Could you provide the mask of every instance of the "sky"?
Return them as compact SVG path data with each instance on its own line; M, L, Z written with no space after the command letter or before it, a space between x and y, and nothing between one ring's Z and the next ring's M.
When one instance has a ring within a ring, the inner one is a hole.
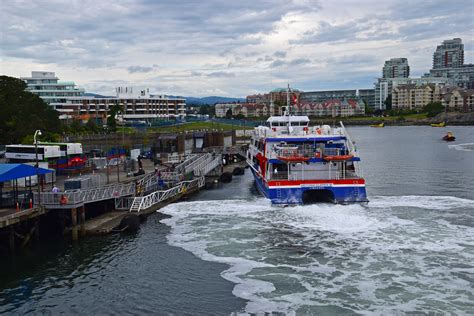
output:
M462 38L465 46L465 63L474 63L474 0L397 1L361 0L274 0L270 1L248 0L231 1L219 0L93 0L24 0L0 0L0 74L26 78L33 71L53 71L61 80L74 82L88 92L113 95L116 86L147 86L152 93L187 96L212 96L244 97L249 94L266 92L274 88L290 86L305 91L343 89L372 88L376 77L380 77L384 61L396 57L407 57L411 70L411 76L419 76L430 71L434 49L445 39Z

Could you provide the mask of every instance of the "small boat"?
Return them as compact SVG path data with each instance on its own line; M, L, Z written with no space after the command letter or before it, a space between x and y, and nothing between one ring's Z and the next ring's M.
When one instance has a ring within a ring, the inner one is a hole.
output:
M455 136L451 133L453 132L447 132L447 133L442 139L449 142L450 141L455 141Z
M443 122L430 124L431 127L444 127L446 126L446 122L444 120Z
M382 123L370 125L370 127L381 128L385 127L384 126L384 124L382 121Z

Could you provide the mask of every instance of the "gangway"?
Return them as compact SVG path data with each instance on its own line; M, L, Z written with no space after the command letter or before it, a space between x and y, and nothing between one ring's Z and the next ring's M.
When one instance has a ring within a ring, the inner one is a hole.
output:
M171 188L167 190L157 191L142 197L135 197L132 202L129 211L132 212L138 213L142 210L147 209L159 203L163 202L176 196L204 186L205 182L205 177L204 176L188 181L183 181Z

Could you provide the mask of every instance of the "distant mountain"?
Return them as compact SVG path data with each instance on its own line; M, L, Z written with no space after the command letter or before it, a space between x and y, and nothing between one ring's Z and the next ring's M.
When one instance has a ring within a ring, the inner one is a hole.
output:
M208 97L197 98L195 97L185 97L187 106L188 105L203 105L207 104L212 105L216 103L224 103L241 102L241 103L246 101L246 99L242 98L234 98L215 96L210 96Z
M246 99L242 98L234 98L215 96L211 96L207 97L198 98L194 97L183 97L186 99L186 104L189 105L203 105L207 104L209 105L213 105L216 103L224 103L241 102L241 103L246 101ZM84 96L90 97L101 98L113 98L110 96L106 96L94 93L84 93ZM176 97L174 96L168 96L171 97ZM153 96L155 95L150 95Z
M111 96L106 96L94 93L84 93L84 96L98 98L114 98Z

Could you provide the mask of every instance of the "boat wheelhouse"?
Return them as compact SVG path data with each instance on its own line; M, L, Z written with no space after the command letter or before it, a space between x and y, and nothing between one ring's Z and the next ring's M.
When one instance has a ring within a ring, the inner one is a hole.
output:
M266 126L259 126L255 128L247 154L247 161L253 173L258 190L274 204L282 204L286 205L325 202L341 203L368 202L364 182L360 169L360 159L355 146L342 123L337 127L330 127L329 125L309 126L309 118L305 116L294 116L287 114L282 116L273 116L268 119Z

